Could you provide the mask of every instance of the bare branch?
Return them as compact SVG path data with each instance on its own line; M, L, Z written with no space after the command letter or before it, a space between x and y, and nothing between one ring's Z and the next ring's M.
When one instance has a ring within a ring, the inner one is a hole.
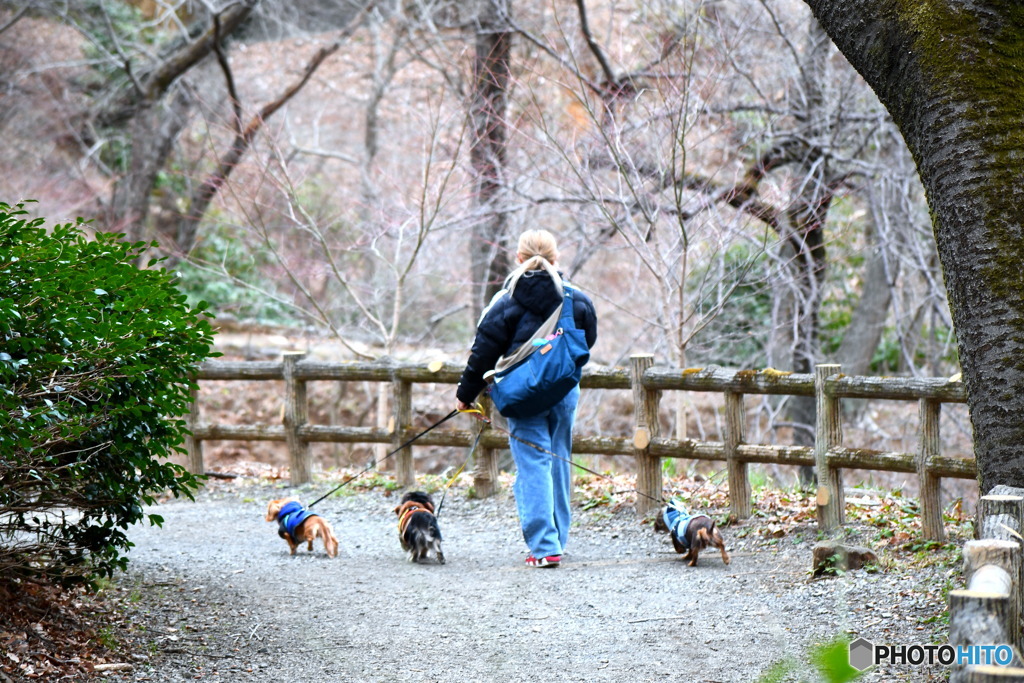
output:
M600 66L605 78L605 82L609 87L617 85L619 81L614 72L609 62L605 53L594 38L588 22L585 0L576 0L576 4L579 15L581 30L591 52L594 56Z
M193 197L188 215L184 217L178 227L177 246L182 253L188 253L194 244L198 226L217 193L227 180L246 152L255 136L269 118L300 91L326 59L338 50L346 39L356 30L362 17L372 8L374 3L370 3L354 18L333 43L318 50L307 64L300 78L274 100L263 106L259 113L252 118L245 128L241 129L241 109L230 68L219 47L215 49L228 83L235 117L233 123L236 127L236 135L228 152L221 158L216 171L204 181ZM216 34L220 24L218 18L214 23Z

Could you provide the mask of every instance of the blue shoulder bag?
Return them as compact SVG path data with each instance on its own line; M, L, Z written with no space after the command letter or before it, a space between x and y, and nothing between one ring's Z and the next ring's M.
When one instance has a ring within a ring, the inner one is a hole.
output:
M559 403L580 381L583 366L588 362L590 355L584 332L575 326L572 291L569 287L563 285L564 297L560 306L538 331L536 338L524 345L504 363L505 358L501 359L491 379L489 391L491 399L501 414L507 418L522 418L535 416ZM557 327L551 332L552 322L557 322Z

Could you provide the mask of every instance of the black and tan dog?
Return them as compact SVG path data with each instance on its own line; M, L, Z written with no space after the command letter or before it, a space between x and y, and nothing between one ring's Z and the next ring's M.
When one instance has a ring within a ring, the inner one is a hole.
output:
M445 564L445 558L441 548L441 534L435 514L435 508L432 498L425 492L415 491L404 494L394 511L398 518L398 532L401 546L408 554L408 562L419 562L426 559L431 552L439 564Z
M670 533L673 546L677 553L684 555L683 560L689 559L688 566L696 566L699 553L710 546L719 549L724 563L729 565L730 559L725 548L724 541L713 520L706 515L690 515L673 503L661 509L654 526L656 531Z

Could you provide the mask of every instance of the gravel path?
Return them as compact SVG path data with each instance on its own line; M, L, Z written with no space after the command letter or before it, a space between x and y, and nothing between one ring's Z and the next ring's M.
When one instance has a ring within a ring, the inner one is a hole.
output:
M320 546L291 558L273 523L262 521L267 500L288 495L311 501L323 490L224 486L202 492L195 502L171 501L153 510L165 518L163 527L134 527L129 571L115 580L131 625L121 637L135 641L133 669L106 675L106 680L173 682L198 679L220 681L691 681L820 680L808 660L813 646L843 635L887 643L924 644L946 640L941 625L925 623L943 610L941 587L953 574L946 568L915 569L913 575L882 557L882 573L851 572L839 578L811 580L808 574L814 529L771 540L733 526L722 531L733 560L727 567L716 553L706 551L695 569L680 561L666 536L656 534L631 511L578 511L566 561L557 569L527 569L513 501L507 493L485 501L468 500L460 490L449 494L440 515L447 565L409 564L399 546L392 511L398 497L379 491L326 499L316 509L332 523L342 544L337 558L328 559ZM940 667L874 670L862 680L923 680L944 675Z

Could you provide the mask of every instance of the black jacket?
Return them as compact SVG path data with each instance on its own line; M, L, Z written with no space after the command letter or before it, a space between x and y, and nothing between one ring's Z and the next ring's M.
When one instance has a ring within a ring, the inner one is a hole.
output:
M550 316L561 300L548 273L542 270L533 270L522 274L511 297L505 288L495 296L481 317L469 359L457 389L457 399L471 405L486 385L483 375L494 368L499 358L510 353L532 338L542 323ZM597 315L589 296L572 287L574 320L577 327L584 331L588 347L592 348L597 338Z

